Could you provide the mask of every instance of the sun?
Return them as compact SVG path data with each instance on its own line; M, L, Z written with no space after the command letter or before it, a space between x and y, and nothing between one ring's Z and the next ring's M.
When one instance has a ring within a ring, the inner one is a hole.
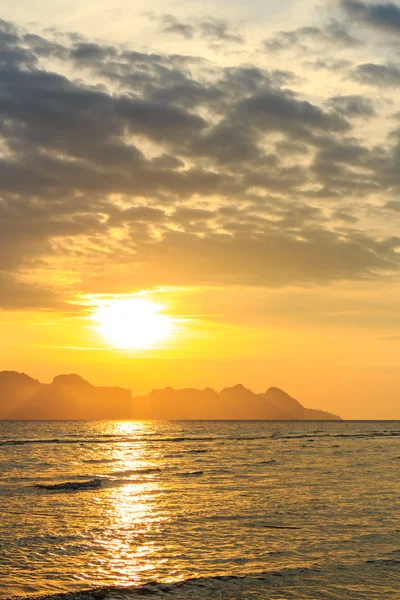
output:
M162 313L163 306L144 299L119 299L97 307L92 316L93 320L97 322L95 329L116 348L135 349L151 348L159 344L171 335L173 330L173 319Z

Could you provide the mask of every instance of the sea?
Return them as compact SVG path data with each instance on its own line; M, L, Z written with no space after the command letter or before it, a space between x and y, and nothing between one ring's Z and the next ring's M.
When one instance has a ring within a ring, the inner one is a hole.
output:
M73 600L130 600L144 595L198 600L285 600L294 599L377 600L400 599L400 422L163 421L1 421L0 432L0 598L41 598Z

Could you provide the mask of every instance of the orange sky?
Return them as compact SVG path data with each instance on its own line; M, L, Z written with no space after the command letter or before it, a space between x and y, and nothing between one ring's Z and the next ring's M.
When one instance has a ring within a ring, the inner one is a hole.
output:
M277 290L270 292L260 289L238 288L230 291L235 293L236 305L224 306L228 289L165 290L145 297L159 304L162 296L163 314L172 316L174 325L171 335L150 348L114 348L112 342L100 334L88 308L85 315L26 311L2 312L2 330L4 334L2 349L4 369L19 369L47 383L60 372L77 372L93 383L105 385L119 385L131 388L134 394L144 393L155 387L212 387L217 389L240 382L258 393L273 385L284 389L308 406L336 412L345 418L398 418L398 357L395 351L398 341L391 336L387 327L378 322L371 326L362 322L372 318L362 301L353 290L339 294L330 301L318 299L318 290ZM339 298L349 306L347 311L340 307ZM396 308L387 301L387 310ZM360 315L355 325L353 314ZM317 306L312 307L313 300L317 300ZM200 314L200 307L207 310Z
M346 418L400 419L400 292L399 114L396 100L400 86L400 71L395 65L396 20L373 10L373 4L346 0L315 6L310 0L263 3L252 0L245 6L222 0L219 4L151 1L144 12L141 3L117 0L111 14L107 2L67 4L56 0L44 12L31 0L5 6L0 23L0 51L4 59L0 102L0 369L23 371L46 382L62 372L77 372L95 384L127 386L136 394L167 385L222 388L240 382L258 392L278 385L306 405L337 413ZM139 299L146 301L152 316L128 307ZM101 312L108 305L115 308L112 319Z

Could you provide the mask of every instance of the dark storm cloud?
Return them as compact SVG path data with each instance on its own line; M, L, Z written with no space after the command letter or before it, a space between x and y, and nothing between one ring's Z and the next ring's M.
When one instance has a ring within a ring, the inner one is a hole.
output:
M399 34L400 32L400 6L394 2L368 3L358 0L341 0L341 5L350 17L368 26L376 29Z
M3 21L0 25L0 287L11 290L2 305L21 304L26 289L27 304L57 302L48 291L33 287L30 294L18 274L63 259L81 269L88 286L94 277L118 267L128 288L166 283L243 283L269 286L374 277L398 268L398 239L338 226L355 224L358 213L343 208L343 198L350 198L362 210L365 196L375 191L394 193L400 184L397 144L390 149L371 148L351 131L357 117L375 117L373 102L368 97L343 95L331 98L325 105L308 101L289 88L297 79L290 71L265 70L251 65L230 68L207 65L195 57L139 52L94 43L74 36L67 42L22 32ZM215 27L206 35L229 43L230 33L224 23L209 20ZM345 43L347 32L334 23L322 35ZM64 73L74 71L74 78L50 69L54 58L65 63ZM327 214L312 203L321 201L333 203ZM321 37L312 29L305 35ZM393 210L388 199L386 211Z

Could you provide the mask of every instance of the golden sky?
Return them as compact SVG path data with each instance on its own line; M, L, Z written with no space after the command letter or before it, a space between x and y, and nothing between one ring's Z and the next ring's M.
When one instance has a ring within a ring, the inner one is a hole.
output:
M240 382L260 393L271 386L281 387L307 406L335 412L346 418L400 418L400 355L399 280L400 214L399 69L400 4L342 0L316 3L305 0L231 2L139 2L120 0L92 2L24 0L4 3L0 17L0 105L0 369L23 371L46 382L61 372L77 372L95 384L129 386L135 394L166 385L220 388Z

